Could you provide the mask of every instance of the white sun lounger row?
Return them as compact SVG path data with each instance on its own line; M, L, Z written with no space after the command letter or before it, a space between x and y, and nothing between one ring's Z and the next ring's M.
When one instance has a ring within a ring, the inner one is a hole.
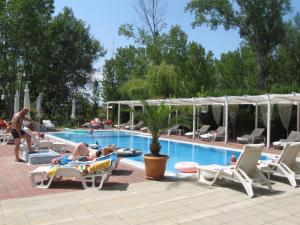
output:
M246 144L235 166L223 166L214 164L205 166L197 166L198 174L198 181L212 186L217 180L221 179L230 180L236 182L241 183L250 197L254 197L253 186L262 185L266 184L271 191L272 189L270 181L264 176L263 172L267 173L269 179L271 174L285 176L293 187L297 187L296 179L300 172L300 163L296 161L297 156L300 151L300 143L295 143L290 145L286 145L281 155L277 159L265 161L259 161L264 146L260 144Z

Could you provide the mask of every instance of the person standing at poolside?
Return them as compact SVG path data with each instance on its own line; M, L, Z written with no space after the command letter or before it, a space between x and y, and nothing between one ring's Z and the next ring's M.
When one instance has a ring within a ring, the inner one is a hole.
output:
M22 130L22 127L23 121L34 122L30 119L25 116L29 113L29 109L25 108L24 107L21 111L15 114L14 115L12 119L12 124L11 129L12 127L11 133L14 139L15 149L15 161L19 162L23 162L24 161L19 158L19 153L20 149L21 139L24 138L26 139L29 152L30 153L32 153L31 136L26 133Z

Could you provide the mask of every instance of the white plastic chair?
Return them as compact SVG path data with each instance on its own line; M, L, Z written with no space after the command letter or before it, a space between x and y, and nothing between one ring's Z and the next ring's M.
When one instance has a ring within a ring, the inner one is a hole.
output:
M47 129L51 130L55 129L55 125L49 120L43 120L42 123L43 121L43 125L46 131L47 130L49 130Z
M223 179L230 180L236 182L241 183L245 189L249 197L254 197L254 194L252 186L259 184L266 184L271 191L272 189L271 185L269 181L257 167L257 163L261 155L263 149L262 145L248 144L244 146L244 149L239 158L235 166L224 166L215 164L206 166L197 166L198 172L198 181L205 184L212 185L219 179Z
M270 161L266 161L267 166L262 166L261 170L268 173L268 176L270 173L279 176L283 176L287 178L290 183L292 187L297 187L296 177L300 174L300 162L297 162L296 159L300 151L300 143L295 143L293 144L287 144L284 148L281 154L274 162ZM265 161L261 161L262 164Z

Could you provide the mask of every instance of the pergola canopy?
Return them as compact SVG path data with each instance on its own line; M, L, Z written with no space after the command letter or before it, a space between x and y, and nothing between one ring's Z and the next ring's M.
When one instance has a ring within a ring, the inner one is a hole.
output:
M257 106L262 105L267 105L267 142L266 144L268 148L270 147L271 135L271 124L272 104L292 104L297 105L297 130L300 130L300 93L293 93L291 94L275 94L255 95L234 96L212 97L204 97L182 98L172 99L174 98L164 99L155 99L145 100L151 105L159 105L163 103L172 106L193 106L193 138L195 138L195 131L196 129L195 124L196 110L196 106L207 105L220 105L224 106L224 115L225 137L225 143L229 142L228 141L228 117L229 105L252 105L256 107L255 114L255 127L257 127L258 110ZM108 106L112 104L118 104L118 126L120 123L120 105L127 105L131 107L142 106L141 100L133 100L131 101L107 101L107 120L108 118ZM131 111L131 126L133 130L134 115Z
M269 101L271 101L271 104L296 104L300 103L300 93L293 93L291 94L275 94L257 95L253 96L249 95L239 96L234 96L212 97L202 97L186 98L182 98L172 99L174 98L166 99L155 99L145 100L151 105L158 105L162 103L167 104L173 105L184 106L193 105L195 100L196 105L225 105L226 100L229 105L245 105L250 104L257 105L268 104ZM117 104L133 106L141 106L141 100L134 100L130 101L124 100L126 101L109 101L105 104Z

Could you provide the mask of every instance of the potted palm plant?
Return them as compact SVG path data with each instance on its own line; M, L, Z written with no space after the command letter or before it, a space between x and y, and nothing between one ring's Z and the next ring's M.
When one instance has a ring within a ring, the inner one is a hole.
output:
M151 105L144 101L141 102L144 108L142 112L133 111L138 119L144 122L144 125L148 127L149 132L152 136L152 140L150 146L150 153L144 155L145 166L146 178L151 179L160 179L164 178L164 175L167 161L169 157L165 155L160 154L161 147L159 142L159 138L163 132L165 132L170 126L174 125L174 121L170 121L169 114L172 113L168 106L162 104L158 106L156 105Z

